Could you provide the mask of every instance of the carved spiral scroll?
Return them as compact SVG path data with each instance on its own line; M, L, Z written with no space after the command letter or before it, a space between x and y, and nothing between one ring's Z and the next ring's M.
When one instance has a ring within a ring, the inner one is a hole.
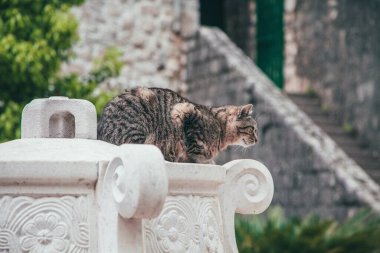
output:
M236 212L243 214L257 214L266 210L269 206L273 197L274 188L272 176L266 167L259 162L252 160L241 160L237 162L234 161L225 165L227 169L227 175L228 179L235 189L232 189L235 193Z
M130 144L121 146L121 153L119 157L113 159L110 163L106 173L106 182L111 182L112 186L112 194L118 211L121 216L125 218L152 218L158 216L161 210L168 192L168 180L166 173L165 165L163 156L159 149L151 145L135 145Z
M257 214L266 210L269 206L272 200L274 191L274 186L272 177L268 169L260 162L253 160L244 159L232 161L224 165L226 169L226 182L220 189L220 197L222 201L223 218L224 220L225 240L227 252L238 253L234 229L234 218L235 212L243 214Z

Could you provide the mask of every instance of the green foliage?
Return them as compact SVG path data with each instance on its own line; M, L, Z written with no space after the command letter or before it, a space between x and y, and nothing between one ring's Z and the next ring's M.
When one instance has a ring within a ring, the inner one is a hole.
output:
M119 49L112 47L106 50L102 58L96 59L94 62L94 69L91 71L89 79L98 83L102 82L106 79L111 76L118 76L120 73L121 69L123 66L123 64L119 59L122 54L122 53Z
M16 138L20 138L21 134L21 122L20 122L23 106L19 104L12 101L7 104L7 105L4 112L0 115L0 142L4 141L8 141Z
M316 91L311 87L309 87L311 86L307 87L306 92L306 94L310 97L316 97L317 95Z
M354 136L356 135L356 131L354 127L352 126L353 125L347 122L344 122L342 126L342 128L343 132L347 134L348 135Z
M310 216L303 220L295 218L291 219L285 219L282 211L279 207L269 210L266 219L258 216L237 217L236 222L236 235L240 253L324 253L376 253L380 252L380 216L374 214L369 211L362 211L342 224L332 220L323 220L314 216Z
M0 142L9 140L20 137L20 118L22 109L27 102L36 97L45 97L47 93L49 84L55 76L60 67L60 62L68 58L70 52L69 50L72 44L77 38L76 33L77 24L75 20L69 12L71 6L80 4L84 0L53 0L49 1L41 0L1 0L0 5L0 123Z
M96 60L99 62L86 80L81 80L79 76L74 74L67 76L56 78L53 85L52 85L45 91L46 93L45 97L54 96L66 96L72 98L78 98L90 100L95 105L98 116L99 115L108 101L115 95L111 92L107 93L95 90L98 86L97 81L102 80L102 81L119 74L121 67L119 58L120 54L115 54L115 49L111 48L105 52L104 56ZM20 104L10 101L5 108L5 111L0 116L0 142L8 141L20 137L20 130L21 112L26 103ZM112 52L112 57L110 57L110 52ZM103 71L107 68L107 72ZM96 78L101 77L101 80Z
M76 75L72 75L61 77L58 74L62 62L67 60L72 55L70 48L78 37L76 33L78 24L69 11L72 6L81 4L84 0L1 0L0 5L0 142L11 140L20 137L20 120L23 107L34 98L57 95L87 99L94 103L99 113L112 96L96 89L98 84L108 78L119 74L122 64L119 59L120 53L117 49L113 48L108 49L103 56L94 62L94 68L88 77L82 79Z
M76 30L77 28L77 22L69 12L71 6L80 4L84 0L54 0L50 1L40 0L27 0L23 1L15 0L1 0L0 5L0 90L5 91L0 93L0 100L7 104L10 100L19 103L24 103L35 97L42 97L45 93L52 77L56 74L60 67L61 62L69 57L70 53L70 48L77 38Z

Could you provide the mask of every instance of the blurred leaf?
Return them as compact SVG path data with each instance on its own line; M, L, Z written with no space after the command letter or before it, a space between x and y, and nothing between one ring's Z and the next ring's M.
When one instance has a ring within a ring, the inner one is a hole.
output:
M93 69L90 74L89 79L92 81L100 83L101 82L110 77L118 76L120 73L123 64L119 59L122 54L122 52L118 49L114 47L107 48L103 56L95 60Z
M24 106L23 106L12 101L7 104L7 106L2 114L0 114L0 142L12 140L16 138L20 138L21 134L21 116L22 110Z

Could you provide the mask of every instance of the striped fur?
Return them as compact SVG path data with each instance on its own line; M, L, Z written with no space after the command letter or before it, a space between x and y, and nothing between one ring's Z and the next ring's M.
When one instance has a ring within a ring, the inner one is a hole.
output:
M237 145L248 146L257 143L257 125L255 121L250 115L252 111L252 105L240 106L228 106L213 108L195 104L171 90L158 88L138 88L129 90L110 101L105 107L98 125L98 139L118 145L126 143L153 144L159 148L167 161L178 162L209 163L218 153L229 145Z

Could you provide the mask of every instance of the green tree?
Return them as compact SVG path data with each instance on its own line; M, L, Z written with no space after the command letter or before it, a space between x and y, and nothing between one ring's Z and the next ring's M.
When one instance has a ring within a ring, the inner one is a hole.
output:
M122 65L118 59L120 52L112 48L106 51L103 56L95 61L94 69L86 79L81 79L76 75L60 77L58 74L62 63L72 57L71 47L78 38L77 33L77 22L70 12L70 8L80 4L85 0L0 0L0 142L20 137L20 120L22 108L33 99L39 97L47 97L53 95L59 95L71 97L88 99L96 105L98 113L110 98L109 94L102 93L94 94L95 89L99 83L112 76L118 75Z
M28 102L31 98L44 96L60 67L62 61L67 60L70 55L70 48L77 38L77 22L72 16L69 11L70 7L81 4L84 0L53 0L49 1L43 0L2 0L0 3L0 79L0 98L4 107L11 101L18 103L23 103ZM0 108L2 112L5 108Z

